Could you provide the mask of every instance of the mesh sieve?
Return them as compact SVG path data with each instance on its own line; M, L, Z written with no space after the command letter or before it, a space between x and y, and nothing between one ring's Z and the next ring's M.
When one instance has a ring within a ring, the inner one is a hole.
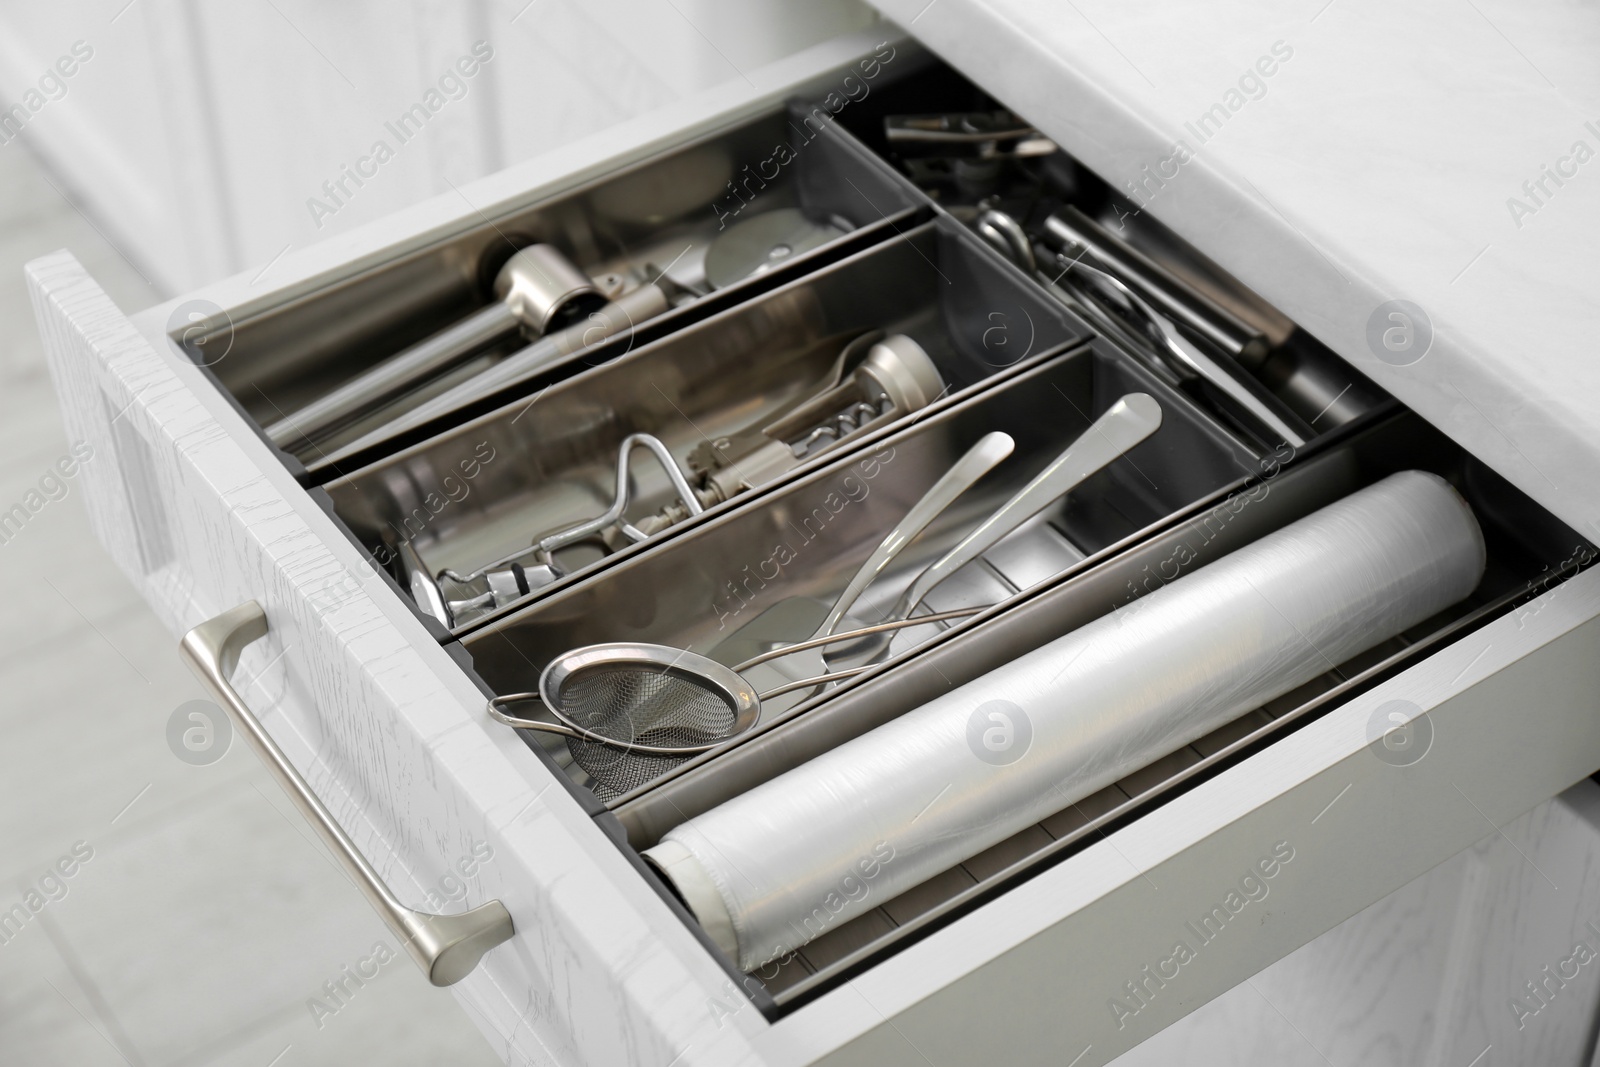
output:
M574 762L593 778L595 791L604 799L622 795L666 773L699 751L733 737L739 724L737 701L699 675L653 664L605 663L569 672L550 696L552 704L570 724L614 743L569 736L566 743ZM655 749L689 749L682 754L653 754L628 745L640 745Z

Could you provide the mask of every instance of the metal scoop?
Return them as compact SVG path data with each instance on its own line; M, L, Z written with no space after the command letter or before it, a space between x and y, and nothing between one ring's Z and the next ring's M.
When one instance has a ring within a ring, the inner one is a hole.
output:
M815 686L860 672L859 668L779 687L761 695L734 669L689 651L648 643L607 643L575 649L552 661L541 674L538 691L497 696L488 703L489 716L506 725L564 736L573 762L590 776L595 793L606 800L637 789L697 755L743 735L759 721L762 700L802 686ZM528 702L540 703L555 722L514 716L505 710L509 705ZM826 640L847 640L859 634L847 633Z
M728 667L690 652L652 644L612 643L572 650L550 663L541 674L538 693L519 693L494 698L489 704L489 715L510 726L565 735L572 761L590 775L598 794L615 797L645 784L693 756L744 733L757 722L761 701L749 683ZM538 700L556 721L552 723L509 715L503 710L507 704Z

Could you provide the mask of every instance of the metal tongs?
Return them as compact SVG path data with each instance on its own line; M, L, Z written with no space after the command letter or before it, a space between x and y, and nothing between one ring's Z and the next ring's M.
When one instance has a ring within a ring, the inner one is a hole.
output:
M1233 409L1268 435L1297 448L1306 442L1305 429L1290 421L1258 393L1259 388L1237 360L1257 356L1265 341L1217 309L1199 307L1202 298L1190 293L1178 294L1171 280L1156 281L1128 266L1137 253L1110 247L1112 240L1071 208L1046 222L1047 233L1066 247L1052 254L1061 274L1052 279L1040 269L1035 248L1023 227L1008 213L992 208L980 211L972 226L980 236L1105 332L1130 339L1158 375L1172 385L1202 380L1225 396ZM1197 336L1207 337L1211 345L1195 344L1180 327L1179 316ZM1212 344L1236 358L1214 356L1208 349Z
M1180 379L1202 379L1214 386L1282 441L1296 448L1306 443L1301 433L1249 389L1239 376L1183 336L1174 322L1113 274L1080 259L1070 265L1067 276L1076 276L1079 291L1090 298L1121 305L1126 311L1126 320L1138 327L1158 358Z

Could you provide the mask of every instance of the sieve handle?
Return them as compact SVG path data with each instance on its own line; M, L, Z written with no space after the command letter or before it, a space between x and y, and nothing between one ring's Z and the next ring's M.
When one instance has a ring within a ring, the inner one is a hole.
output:
M212 695L227 709L233 722L394 934L435 986L449 986L467 976L489 949L513 937L513 920L500 900L493 900L461 914L439 915L413 910L402 905L256 717L230 680L243 648L268 634L268 623L262 607L254 599L191 629L180 642L180 656Z
M538 702L542 705L542 699L537 693L528 692L509 694L495 697L488 702L487 711L491 718L503 724L517 728L546 732L573 738L586 738L583 733L560 724L512 715L504 710L506 705L523 702Z
M587 730L579 726L571 726L511 715L503 709L512 703L533 702L545 707L542 695L532 692L522 692L493 697L487 704L487 713L496 721L514 728L535 730L596 743L620 750L651 756L676 757L695 755L722 744L723 740L692 746L659 746L627 741Z

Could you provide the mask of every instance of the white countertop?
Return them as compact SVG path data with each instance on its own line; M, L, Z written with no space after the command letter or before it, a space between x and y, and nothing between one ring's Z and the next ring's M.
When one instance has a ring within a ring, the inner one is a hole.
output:
M1079 0L875 0L878 7L1378 382L1591 539L1600 538L1600 263L1600 6L1571 0L1524 6L1509 0L1217 0L1207 4ZM1432 321L1432 346L1409 366L1379 360L1368 340L1368 319L1390 300L1410 301ZM1194 155L1133 196L1128 185L1158 171L1180 140ZM1203 132L1196 124L1215 104L1222 108ZM1545 166L1567 174L1537 187Z

